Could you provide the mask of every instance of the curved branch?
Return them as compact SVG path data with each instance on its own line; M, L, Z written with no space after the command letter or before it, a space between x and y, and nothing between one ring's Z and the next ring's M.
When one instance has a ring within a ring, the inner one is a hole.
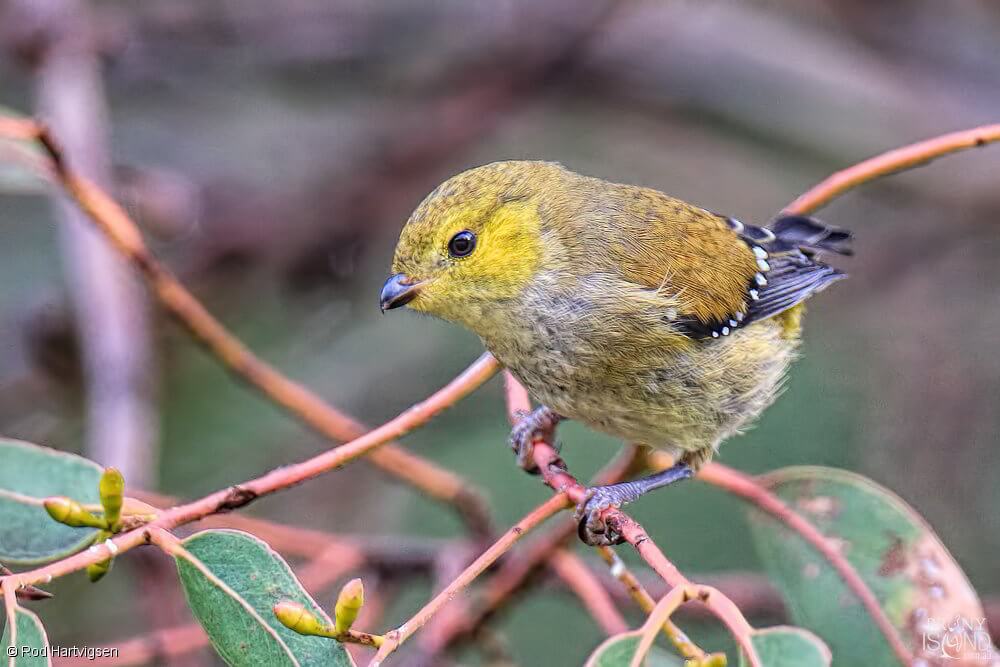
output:
M231 371L274 402L324 436L335 441L347 441L358 438L369 430L366 426L341 412L304 386L292 380L254 354L213 316L205 308L148 249L137 226L114 200L97 185L71 170L56 141L45 127L33 122L0 117L0 135L23 140L33 127L33 137L44 147L51 159L52 176L121 255L135 266L163 306ZM453 504L474 535L485 539L491 532L489 513L480 494L458 475L395 445L388 445L368 457L375 465L414 486L432 498Z
M673 564L646 533L640 524L619 509L611 508L604 511L603 518L609 528L623 537L661 578L674 588L695 586ZM551 444L539 438L534 444L533 459L547 485L559 494L564 494L576 505L586 499L586 488L569 474L558 454ZM760 667L760 661L752 644L750 636L751 628L736 605L720 592L703 599L704 604L730 629L736 642L744 652L753 667ZM516 415L530 411L530 400L526 390L509 372L505 372L505 380L508 414L512 421Z
M149 542L151 531L157 529L169 530L216 513L237 509L260 497L298 484L348 463L424 424L436 415L476 389L496 373L496 362L490 355L484 354L461 374L426 400L415 405L388 422L358 438L300 463L278 468L262 476L211 494L195 501L166 510L149 524L124 533L67 558L33 570L2 577L3 582L12 581L17 585L45 583Z
M671 589L652 609L643 625L639 630L640 640L630 663L630 667L641 667L660 629L670 622L671 615L684 603L694 599L706 601L719 591L703 586L678 586ZM743 621L745 627L739 626L731 629L734 634L738 632L749 634L753 629Z
M558 512L571 506L566 494L558 493L523 518L509 530L411 618L397 628L384 634L385 641L368 667L377 667L405 641L424 625L440 609L452 599L513 546L522 536Z
M1000 141L1000 124L991 124L943 135L886 152L833 174L797 198L783 210L788 213L804 214L820 208L846 192L870 181L901 171L924 165L939 157L966 149L982 147L990 143Z
M578 598L604 632L609 636L625 632L628 628L626 621L615 605L608 591L596 577L591 570L576 553L563 548L555 551L549 558L549 566L555 573Z
M609 567L610 574L624 586L628 594L647 615L652 613L656 605L655 601L611 547L600 547L596 550L600 556ZM671 643L686 660L701 661L707 658L707 653L698 646L678 627L668 618L662 625L662 630Z
M751 477L724 465L713 463L705 466L696 478L742 498L772 516L797 533L820 553L830 564L848 587L859 599L874 621L896 655L904 665L910 665L913 657L872 591L847 559L829 541L817 528L789 507L782 500ZM651 457L651 465L655 460L655 467L661 467L669 457Z
M506 560L476 601L461 610L456 610L457 605L449 608L449 613L441 614L441 622L424 633L421 638L421 649L430 662L439 652L460 642L473 638L486 622L525 589L554 552L574 537L576 527L573 521L567 520L554 526L525 548L525 553ZM605 484L614 483L621 480L634 463L636 447L627 447L595 476L595 483Z

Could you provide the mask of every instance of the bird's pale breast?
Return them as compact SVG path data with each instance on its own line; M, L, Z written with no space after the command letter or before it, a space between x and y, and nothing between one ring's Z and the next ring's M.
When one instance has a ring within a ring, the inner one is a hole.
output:
M479 331L485 344L525 385L536 400L563 415L615 437L679 453L703 450L710 452L724 439L747 426L776 398L798 342L777 320L760 321L725 338L693 341L678 336L669 315L663 307L651 307L647 291L620 284L610 276L591 276L565 290L542 276L534 288L528 290L514 307L503 309Z

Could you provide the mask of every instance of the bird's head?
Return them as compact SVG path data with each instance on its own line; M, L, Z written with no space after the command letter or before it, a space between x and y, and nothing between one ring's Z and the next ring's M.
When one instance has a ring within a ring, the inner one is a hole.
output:
M538 270L542 257L542 222L539 209L540 195L550 190L567 171L557 164L541 162L498 162L469 170L450 179L429 194L413 213L401 233L392 265L392 273L381 290L380 306L383 311L404 306L476 329L476 325L490 310L519 295Z

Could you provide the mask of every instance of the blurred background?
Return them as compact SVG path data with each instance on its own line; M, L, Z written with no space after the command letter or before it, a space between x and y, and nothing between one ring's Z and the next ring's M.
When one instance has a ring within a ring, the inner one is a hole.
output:
M155 250L205 304L263 357L368 424L382 422L438 387L480 354L479 342L461 329L405 313L381 317L376 303L399 229L421 198L443 179L467 167L502 159L553 159L586 174L654 187L714 210L762 223L818 179L875 153L936 134L998 120L1000 105L1000 6L985 0L948 4L937 0L571 1L156 0L152 1L0 0L0 105L50 120L74 164L111 188L139 222ZM1000 597L1000 484L1000 289L1000 148L966 152L852 192L820 213L827 221L856 231L858 256L842 264L853 277L811 302L804 348L784 395L753 431L725 445L721 461L752 474L799 463L854 469L895 490L929 520L986 601ZM154 306L133 275L97 242L84 222L32 180L0 167L0 433L72 451L124 468L130 484L190 498L316 453L329 446L229 376ZM463 533L454 515L361 463L254 505L248 513L335 533L451 538ZM79 575L53 585L58 601L39 608L54 644L103 644L190 621L172 574L155 554L132 555L94 589ZM495 381L403 442L485 488L498 525L513 521L551 493L514 467L499 384ZM750 585L762 584L740 504L694 482L639 501L633 511L680 568L698 580L724 574ZM602 635L576 601L560 588L540 587L494 621L517 665L579 665ZM404 621L436 586L430 574L384 579L381 629ZM560 432L571 471L584 479L615 453L617 444L571 423ZM202 650L156 664L211 665L218 659ZM476 647L449 656L462 665L483 661ZM692 621L695 635L721 647L721 635ZM753 620L781 618L780 609L760 603ZM316 597L329 606L336 584Z

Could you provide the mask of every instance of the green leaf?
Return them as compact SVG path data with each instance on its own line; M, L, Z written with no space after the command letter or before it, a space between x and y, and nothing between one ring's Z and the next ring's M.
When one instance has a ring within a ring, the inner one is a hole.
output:
M102 470L98 465L79 456L15 440L0 439L0 519L0 561L24 564L40 563L60 558L80 550L92 541L97 531L91 528L73 528L59 523L49 517L42 505L42 499L49 496L63 495L85 504L98 503L98 483Z
M41 175L40 170L47 162L48 158L44 151L35 141L15 140L0 136L0 194L37 194L46 192L47 179ZM24 115L0 105L0 116L17 119L26 119Z
M979 599L959 566L926 522L900 498L866 478L844 471L813 466L782 469L763 478L764 483L798 513L818 528L849 561L876 597L906 646L932 665L941 660L941 644L955 647L950 656L974 656L993 652L983 625L984 613ZM818 634L831 649L835 666L899 664L890 646L860 602L825 559L802 538L769 515L752 508L749 515L756 548L770 577L781 591L793 622Z
M641 635L640 631L631 631L610 637L598 646L585 663L585 667L628 667L640 642ZM677 657L654 645L643 662L644 667L683 667L683 658Z
M12 624L9 618L2 637L3 653L1 654L8 667L41 667L51 665L48 653L48 640L43 626L38 617L29 610L19 607L15 611L16 621ZM12 625L16 626L16 631L13 644L10 637ZM9 650L12 645L15 651Z
M777 626L755 631L750 638L763 667L829 667L831 660L830 650L816 635L804 629L788 626ZM741 667L746 667L750 664L741 651L740 660Z
M182 554L176 557L179 574L190 607L221 657L231 666L331 665L344 667L354 665L343 646L332 639L300 635L282 625L274 616L272 608L279 600L293 600L301 603L318 616L330 623L330 619L302 587L285 561L264 542L247 533L231 530L207 530L189 537L181 544L197 562L188 561Z

